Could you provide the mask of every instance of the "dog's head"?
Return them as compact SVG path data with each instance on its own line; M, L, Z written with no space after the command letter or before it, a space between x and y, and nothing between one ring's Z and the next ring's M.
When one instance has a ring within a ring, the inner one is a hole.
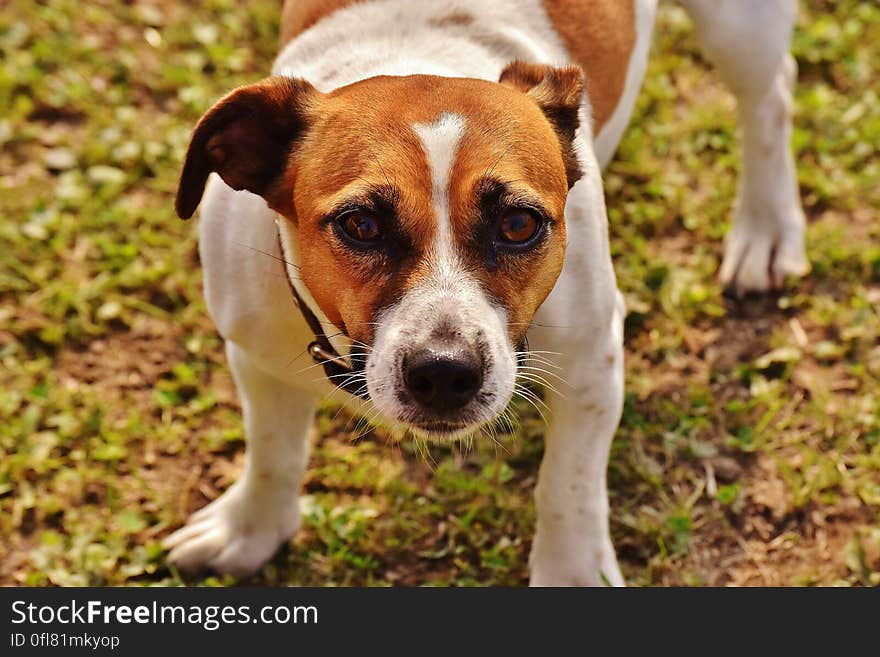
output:
M504 70L499 82L425 76L375 77L323 95L303 80L276 77L236 90L217 103L199 122L189 147L177 197L178 215L189 218L199 203L208 174L216 171L231 188L257 193L282 217L281 230L295 232L301 279L326 317L363 348L362 371L369 396L385 419L428 437L456 437L497 418L514 393L518 356L533 315L553 287L562 267L566 238L564 210L568 189L580 177L573 143L584 84L579 68L513 63Z

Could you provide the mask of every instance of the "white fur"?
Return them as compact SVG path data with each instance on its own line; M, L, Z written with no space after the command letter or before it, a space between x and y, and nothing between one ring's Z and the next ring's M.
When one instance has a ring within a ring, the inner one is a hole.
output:
M307 457L307 436L316 397L333 390L305 352L312 334L293 304L285 274L332 333L336 333L298 278L300 245L290 224L280 223L284 251L278 248L274 213L256 195L234 191L214 177L201 210L200 243L208 308L221 334L227 339L230 364L241 394L246 432L251 443L242 479L167 540L171 560L188 569L205 566L242 575L255 571L300 525L296 499ZM568 245L562 274L529 333L532 350L552 352L569 387L549 399L552 415L536 493L538 522L531 558L533 585L623 583L609 535L605 468L623 400L622 305L611 262L600 168L611 156L627 122L642 76L656 0L636 0L637 40L620 105L593 144L586 103L576 141L585 176L570 191L566 209ZM796 0L686 0L709 54L740 101L746 155L735 223L727 244L721 279L743 289L765 289L783 274L803 272L803 221L788 143L792 68L785 55ZM432 74L497 80L502 68L513 59L554 64L568 63L568 57L539 0L452 0L442 3L381 0L340 10L291 42L278 57L273 73L307 78L324 91L379 74ZM402 341L417 339L430 323L419 320L444 312L467 331L482 329L503 336L507 320L455 262L445 211L445 175L464 126L448 115L432 126L416 126L432 164L435 205L441 220L431 273L424 286L384 313L373 348L386 356L372 358L374 401L391 417L403 411L384 398L379 374L393 372L393 355ZM514 376L509 342L492 339L499 410ZM458 11L475 16L470 25L431 25L429 20ZM336 335L334 345L344 353L347 341Z
M788 52L792 27L797 11L797 0L681 0L694 20L703 47L737 100L743 139L743 162L733 226L726 239L724 257L719 274L722 283L738 292L763 291L779 286L786 276L801 276L809 270L804 248L805 219L801 205L794 160L790 146L792 93L796 72L795 62Z
M450 113L443 113L434 124L417 124L412 127L419 138L426 155L432 176L432 198L437 224L437 233L434 245L434 257L441 268L455 269L456 259L449 213L449 174L454 163L459 144L466 128L466 120L459 115Z

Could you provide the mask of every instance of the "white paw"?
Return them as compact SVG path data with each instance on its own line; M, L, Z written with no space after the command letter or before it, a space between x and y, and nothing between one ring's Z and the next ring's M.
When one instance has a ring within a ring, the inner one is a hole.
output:
M209 568L219 573L242 577L253 574L272 556L279 546L295 534L301 524L298 502L295 496L282 502L245 491L244 487L237 483L219 498L190 516L186 525L166 538L162 544L170 553L167 559L183 571L190 573Z
M719 273L720 284L738 296L751 292L763 292L781 288L786 278L804 276L809 270L809 263L806 257L804 245L804 232L805 220L801 209L797 207L786 213L786 219L779 221L768 218L763 222L756 217L739 214L725 241L725 253Z
M609 586L620 587L627 586L619 568L611 542L607 540L607 544L580 550L578 554L572 557L562 557L559 550L542 550L540 546L530 554L530 587L605 587Z

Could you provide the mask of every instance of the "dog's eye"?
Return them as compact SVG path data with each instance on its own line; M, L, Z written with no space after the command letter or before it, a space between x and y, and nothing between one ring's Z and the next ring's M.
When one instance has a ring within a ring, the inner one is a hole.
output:
M339 224L344 233L351 239L359 242L372 243L379 241L383 237L379 220L373 215L363 211L353 211L343 216L340 220Z
M540 227L540 223L538 219L532 212L522 209L510 209L502 216L499 228L499 239L504 243L516 245L520 245L526 243L534 237Z

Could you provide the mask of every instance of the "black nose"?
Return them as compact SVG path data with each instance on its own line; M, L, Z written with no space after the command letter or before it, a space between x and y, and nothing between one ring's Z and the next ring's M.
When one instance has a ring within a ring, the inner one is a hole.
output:
M483 382L481 362L477 354L461 349L440 352L429 349L423 349L410 356L405 363L404 382L412 397L421 405L435 412L448 412L462 408L477 394Z

